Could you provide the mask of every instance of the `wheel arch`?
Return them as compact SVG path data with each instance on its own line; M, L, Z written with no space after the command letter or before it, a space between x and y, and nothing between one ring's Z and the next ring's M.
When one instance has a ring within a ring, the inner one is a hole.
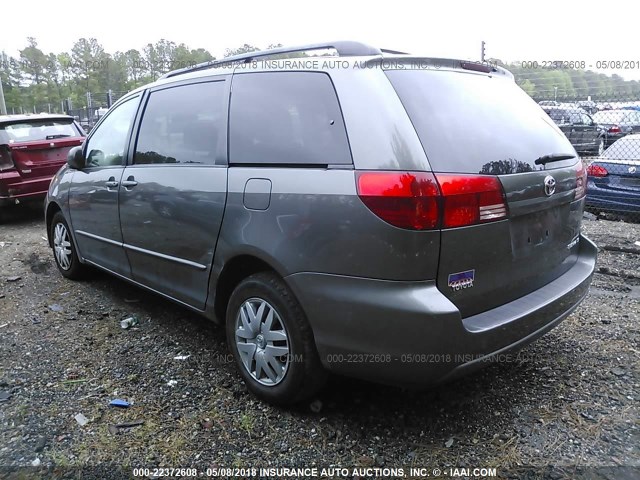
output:
M219 323L224 323L225 319L227 306L232 293L239 283L244 279L251 275L261 272L274 272L282 278L284 278L283 274L269 262L252 253L241 253L232 257L224 263L215 285L213 306L215 317Z

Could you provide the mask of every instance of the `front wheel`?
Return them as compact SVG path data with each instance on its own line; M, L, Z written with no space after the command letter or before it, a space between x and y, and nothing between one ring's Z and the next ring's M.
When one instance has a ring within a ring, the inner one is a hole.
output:
M83 277L86 272L86 267L80 263L75 245L71 236L70 230L66 221L62 213L57 211L52 220L50 234L52 241L53 251L56 264L61 274L67 278L72 279L79 279Z
M232 294L227 308L226 321L227 340L239 370L249 390L259 398L276 405L292 404L314 395L324 384L327 374L320 362L310 326L301 307L283 280L274 273L264 272L249 276L238 285Z

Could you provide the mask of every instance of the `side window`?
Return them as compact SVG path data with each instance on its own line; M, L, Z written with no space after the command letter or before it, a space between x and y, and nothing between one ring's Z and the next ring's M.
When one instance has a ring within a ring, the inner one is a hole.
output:
M580 114L575 113L571 113L569 116L570 120L570 123L574 125L582 125L582 118Z
M98 127L88 141L86 152L88 167L97 167L122 165L124 152L127 140L127 137L137 109L139 98L140 97L136 96L115 107Z
M219 135L224 127L224 80L219 81L178 86L152 92L149 97L143 116L137 141L134 164L201 164L210 165L215 164Z
M351 155L341 112L333 85L328 75L314 72L266 72L234 75L231 100L230 127L230 163L259 164L352 164Z
M586 125L593 125L593 122L590 116L585 114L581 114L583 123Z

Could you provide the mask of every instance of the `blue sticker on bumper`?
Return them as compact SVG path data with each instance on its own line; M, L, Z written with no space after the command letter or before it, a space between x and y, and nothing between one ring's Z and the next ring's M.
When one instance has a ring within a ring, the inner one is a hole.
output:
M475 270L470 270L451 274L448 277L448 286L456 291L463 289L474 287L473 286L475 275Z

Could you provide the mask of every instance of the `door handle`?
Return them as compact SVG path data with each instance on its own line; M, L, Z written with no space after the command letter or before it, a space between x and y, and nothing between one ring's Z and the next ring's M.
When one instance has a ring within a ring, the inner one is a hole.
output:
M122 186L126 188L129 188L134 187L138 185L138 183L133 176L129 176L126 180L122 182Z
M115 177L110 177L105 183L106 187L109 188L114 188L118 187L119 184L120 183L115 180Z

